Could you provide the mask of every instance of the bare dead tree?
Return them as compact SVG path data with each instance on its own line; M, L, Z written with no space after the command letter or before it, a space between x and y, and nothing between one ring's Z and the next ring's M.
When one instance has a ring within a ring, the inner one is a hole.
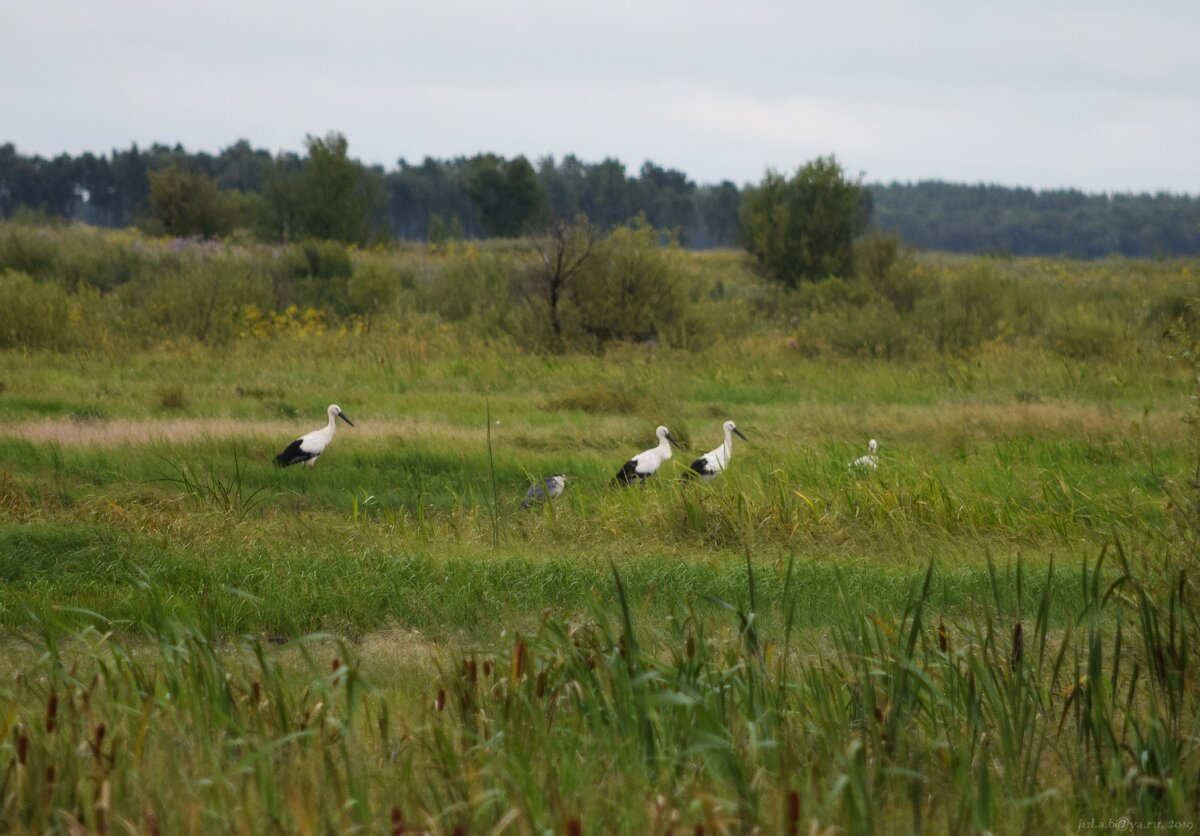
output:
M555 220L546 236L529 238L531 245L537 254L539 261L533 272L535 291L546 302L556 350L563 349L562 330L559 306L571 281L591 255L599 236L597 229L588 222L586 216L579 215L570 223L562 219Z

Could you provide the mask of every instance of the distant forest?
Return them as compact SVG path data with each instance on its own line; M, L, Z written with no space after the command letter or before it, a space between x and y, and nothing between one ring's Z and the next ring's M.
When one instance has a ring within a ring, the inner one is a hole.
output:
M500 189L519 190L551 216L571 218L582 212L600 228L622 224L641 212L655 228L673 231L685 246L697 249L738 245L738 210L744 189L731 182L698 185L683 172L646 162L634 173L616 158L590 164L575 157L503 160L491 154L442 160L428 157L416 165L401 158L393 170L356 164L371 196L371 218L376 237L418 241L449 236L475 238L503 232L504 203L487 203ZM1090 258L1116 254L1138 257L1200 254L1200 196L1165 194L1088 194L1073 190L1037 191L1031 189L929 182L868 184L872 229L895 235L915 249L1020 255L1065 255ZM50 159L20 154L13 144L0 145L0 218L39 213L109 227L138 224L149 213L150 175L174 166L210 179L221 192L268 206L286 176L303 170L309 160L296 152L272 154L243 140L214 155L157 144L145 149L114 150L110 155L61 155ZM486 195L473 186L472 173L483 159L493 172L527 182L502 181Z

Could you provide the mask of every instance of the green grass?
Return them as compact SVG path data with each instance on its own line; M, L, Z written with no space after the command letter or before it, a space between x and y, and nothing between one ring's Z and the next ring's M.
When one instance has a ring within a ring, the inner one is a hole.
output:
M707 832L1016 832L1073 831L1080 820L1196 821L1200 719L1195 664L1196 497L1195 370L1178 345L1069 358L1034 340L996 338L969 353L890 361L812 349L820 335L774 323L698 352L611 345L604 355L540 357L457 326L423 320L409 332L400 320L373 330L236 340L226 349L187 343L66 353L0 352L0 624L6 629L0 690L0 829L7 831L282 832L419 830L460 832ZM1123 305L1110 265L1061 277L1052 262L993 264L1047 317L1083 303ZM651 445L657 423L690 442L645 489L613 489L608 482L626 457ZM331 401L353 417L314 469L272 467L272 456L296 435L319 426ZM744 430L729 471L709 486L678 479L691 458L715 446L729 417ZM519 511L529 479L561 471L577 477L554 505ZM878 437L880 469L862 474L847 465ZM1129 279L1158 293L1168 264ZM971 265L929 258L923 269L958 271Z

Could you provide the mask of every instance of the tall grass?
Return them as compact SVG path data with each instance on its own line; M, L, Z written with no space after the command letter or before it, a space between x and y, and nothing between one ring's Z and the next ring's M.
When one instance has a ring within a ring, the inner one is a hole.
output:
M365 680L353 647L314 635L276 649L253 638L225 644L197 626L167 616L160 595L151 587L137 640L121 640L101 626L64 645L50 625L22 634L32 651L2 691L0 818L7 830L32 831L73 824L102 833L124 821L159 832L278 828L289 831L405 826L434 832L569 829L629 832L764 830L783 833L834 826L853 832L938 831L1030 832L1074 827L1080 819L1127 817L1137 823L1194 821L1200 789L1195 739L1200 718L1193 650L1198 634L1190 575L1195 555L1172 555L1167 566L1135 563L1118 545L1081 566L1074 618L1056 627L1051 615L1060 570L1049 565L1038 595L1030 594L1019 566L1016 615L1002 603L998 574L989 574L995 599L972 618L955 617L934 606L939 571L932 564L913 583L902 606L849 613L824 636L807 636L794 629L801 581L789 564L778 609L785 617L765 622L750 560L738 600L723 604L727 612L697 610L683 597L665 622L639 624L618 569L610 570L615 597L598 597L580 618L544 617L532 631L443 654L432 682L380 689Z

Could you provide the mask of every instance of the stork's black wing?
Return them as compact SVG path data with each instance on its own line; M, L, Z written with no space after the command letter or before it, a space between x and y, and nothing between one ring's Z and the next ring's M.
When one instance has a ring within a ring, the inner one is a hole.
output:
M636 458L630 458L617 473L612 481L613 484L628 484L633 481L642 481L645 477L636 470L637 463Z
M314 458L314 454L303 450L301 446L302 439L297 438L287 448L275 457L275 463L277 467L285 467L293 464L302 463Z

